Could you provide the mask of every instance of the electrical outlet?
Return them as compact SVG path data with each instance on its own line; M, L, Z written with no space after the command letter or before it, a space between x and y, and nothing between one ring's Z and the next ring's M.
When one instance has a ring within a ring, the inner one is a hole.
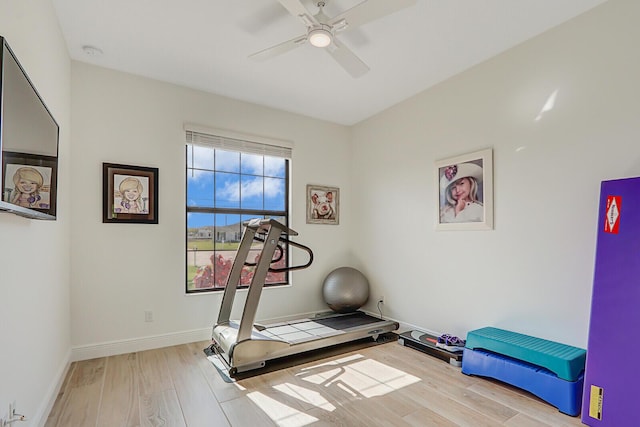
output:
M153 322L153 312L150 310L145 310L144 312L145 318L145 322Z

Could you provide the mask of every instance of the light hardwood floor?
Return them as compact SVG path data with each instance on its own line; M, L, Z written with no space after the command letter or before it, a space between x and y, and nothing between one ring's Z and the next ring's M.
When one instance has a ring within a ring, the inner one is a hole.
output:
M67 427L100 426L118 427L143 426L236 426L240 427L275 426L496 426L525 427L534 426L582 426L579 417L570 417L525 392L497 382L461 374L460 369L423 353L400 345L396 342L348 350L344 353L232 382L225 382L203 351L208 342L190 344L72 363L59 395L46 423L46 427L62 426Z

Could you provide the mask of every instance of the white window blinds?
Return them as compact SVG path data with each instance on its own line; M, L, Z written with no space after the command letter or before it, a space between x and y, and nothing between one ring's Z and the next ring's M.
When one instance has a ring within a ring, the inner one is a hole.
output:
M239 151L245 153L284 158L290 159L292 152L292 144L286 141L272 141L262 142L250 141L249 139L265 140L265 138L258 137L228 136L221 135L228 132L212 130L208 131L193 130L193 129L186 127L186 144L202 145L230 151Z

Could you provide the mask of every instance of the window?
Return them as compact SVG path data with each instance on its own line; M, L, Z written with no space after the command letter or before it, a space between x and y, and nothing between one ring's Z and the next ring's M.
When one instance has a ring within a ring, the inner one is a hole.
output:
M254 218L273 218L288 226L289 160L291 152L290 148L212 135L188 130L186 150L186 219L186 292L190 293L223 290L242 236L242 223ZM282 285L288 283L288 273L270 273L266 277L265 286ZM238 287L248 287L253 276L253 267L245 266ZM246 261L254 262L261 247L261 242L255 242ZM273 267L284 267L288 265L288 248L285 247L281 258Z

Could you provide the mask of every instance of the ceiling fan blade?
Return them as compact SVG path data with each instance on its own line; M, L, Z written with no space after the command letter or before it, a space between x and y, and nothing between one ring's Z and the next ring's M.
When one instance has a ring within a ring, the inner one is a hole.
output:
M319 24L315 18L303 5L300 0L278 0L283 7L292 15L302 20L306 26Z
M276 45L249 55L249 59L250 58L254 60L261 61L280 55L296 48L304 44L306 41L307 36L306 35L299 36L295 38Z
M325 50L335 59L338 64L344 68L352 77L357 78L365 74L369 71L369 67L349 49L334 38L333 43L330 47Z
M284 19L288 19L289 15L279 4L274 2L272 3L266 3L258 7L253 11L249 13L238 21L238 25L245 31L250 34L256 34Z
M344 21L346 25L345 29L351 29L391 14L402 9L415 5L418 0L365 0L328 21L331 26L338 24L339 27L345 25L339 21ZM285 0L280 0L282 4Z

